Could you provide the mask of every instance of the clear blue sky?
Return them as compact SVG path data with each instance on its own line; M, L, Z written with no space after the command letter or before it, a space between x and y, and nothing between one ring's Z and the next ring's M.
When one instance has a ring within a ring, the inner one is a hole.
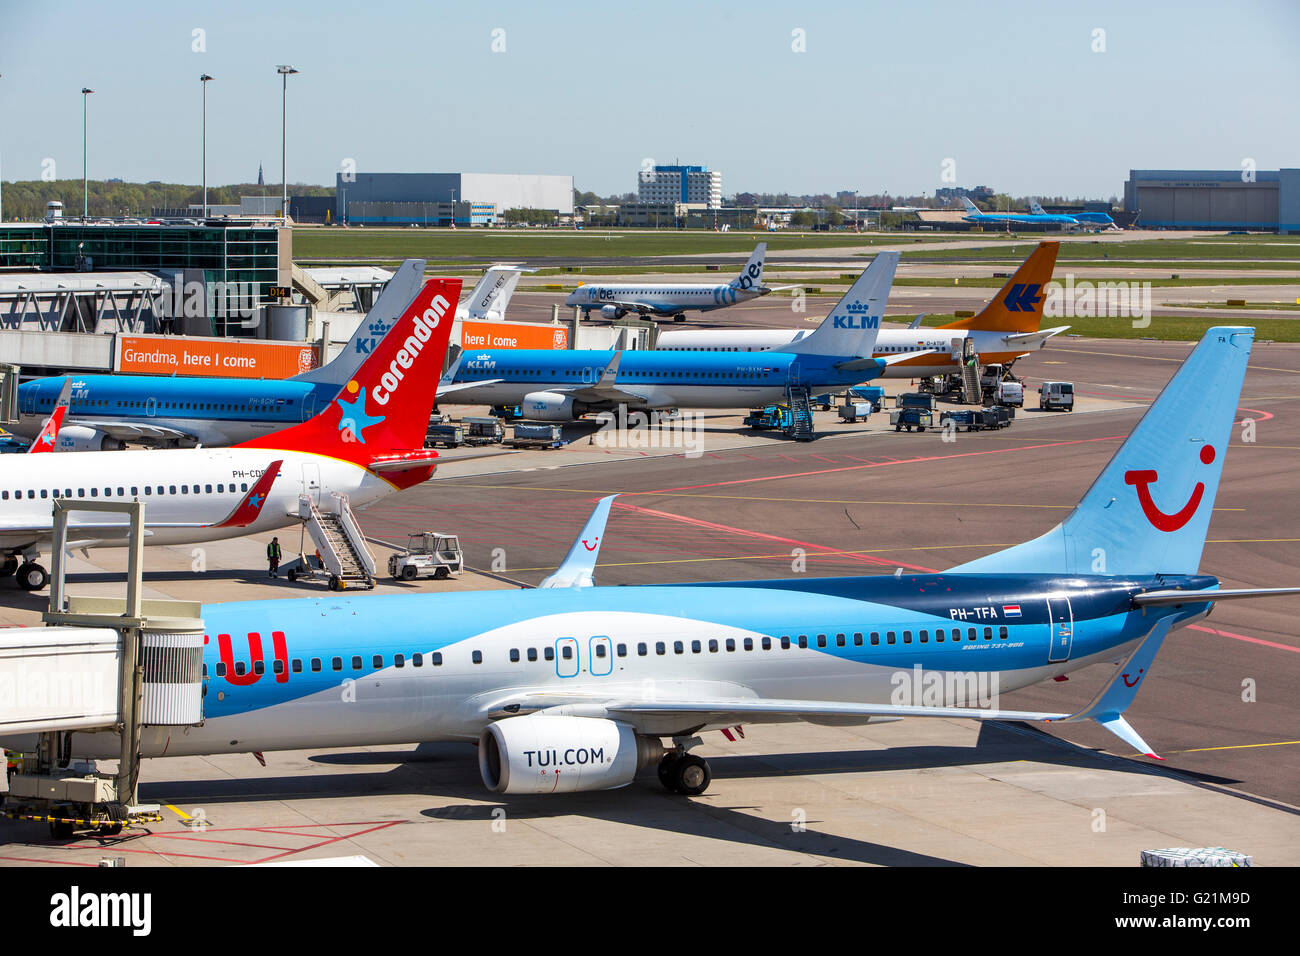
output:
M200 73L215 75L208 92L209 183L250 182L264 162L268 184L280 180L280 62L302 70L289 82L289 181L331 184L342 160L352 157L361 171L458 171L572 174L577 187L603 193L632 191L642 159L707 165L722 171L724 191L931 193L942 184L943 160L954 159L957 185L987 184L1016 195L1117 195L1130 168L1237 168L1250 157L1263 169L1300 165L1300 4L1289 0L1049 3L1015 0L867 3L732 2L716 6L675 0L629 5L593 2L457 4L340 0L187 4L146 0L118 3L3 0L0 37L0 156L5 181L39 178L44 158L55 159L58 178L81 178L81 86L90 86L90 177L200 182ZM806 53L791 50L795 29L805 31ZM1105 30L1105 53L1092 52L1097 28ZM491 50L496 29L504 30L505 53ZM194 29L203 29L206 52L194 52Z

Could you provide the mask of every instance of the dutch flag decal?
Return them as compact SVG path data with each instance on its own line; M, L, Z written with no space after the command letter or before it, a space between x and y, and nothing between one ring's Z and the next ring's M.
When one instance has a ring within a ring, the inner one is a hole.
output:
M1011 605L1003 605L1003 614L1005 618L1017 618L1021 617L1021 612L1020 605L1016 604Z

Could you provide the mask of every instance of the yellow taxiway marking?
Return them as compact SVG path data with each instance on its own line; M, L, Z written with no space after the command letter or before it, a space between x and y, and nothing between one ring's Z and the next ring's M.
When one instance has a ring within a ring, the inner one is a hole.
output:
M761 496L697 494L649 491L643 492L615 492L603 490L561 488L525 488L513 485L491 485L463 483L457 487L503 490L524 490L536 492L569 492L579 494L607 495L616 493L623 497L647 495L692 499L711 499L852 505L890 505L952 507L1023 508L1058 510L1074 508L1076 504L1026 504L1022 503L921 501L798 498L779 496ZM1215 508L1214 511L1245 511L1245 508Z
M1300 740L1221 746L1214 747L1196 748L1181 750L1165 751L1166 754L1176 754L1257 748L1300 744ZM1145 756L1145 754L1134 753L1127 756L1133 757Z
M175 813L184 820L190 819L190 815L186 813L182 810L175 806L170 804L164 804L167 808Z
M1076 349L1071 349L1071 353L1130 358L1135 359L1182 363L1185 358L1134 355L1127 353L1115 353ZM1300 374L1300 370L1248 365L1248 370L1254 370L1275 371L1290 374Z

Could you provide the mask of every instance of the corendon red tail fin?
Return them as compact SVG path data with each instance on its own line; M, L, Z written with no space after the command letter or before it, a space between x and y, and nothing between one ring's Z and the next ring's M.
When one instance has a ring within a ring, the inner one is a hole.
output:
M973 317L958 320L939 327L947 329L969 329L1018 333L1037 332L1040 328L1047 294L1046 287L1051 280L1060 244L1058 241L1040 242L1035 250L1018 269L987 306Z
M57 445L57 436L68 411L70 403L70 395L73 384L73 379L70 375L65 380L57 399L55 408L49 417L44 422L40 432L29 447L28 453L39 453L56 451Z
M339 458L367 468L375 459L423 448L462 282L457 278L438 278L426 283L399 319L340 392L319 414L301 424L234 446L314 453Z
M279 475L283 460L279 459L271 462L257 481L226 518L214 526L219 528L232 527L246 527L258 518L275 480Z

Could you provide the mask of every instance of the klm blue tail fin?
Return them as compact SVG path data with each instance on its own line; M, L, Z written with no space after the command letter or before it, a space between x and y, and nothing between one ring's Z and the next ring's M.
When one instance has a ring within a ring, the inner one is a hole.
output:
M1041 537L951 569L962 572L1033 573L1194 574L1198 569L1253 340L1254 328L1218 327L1209 329L1069 516Z
M856 357L872 358L880 327L900 255L897 251L882 251L877 254L871 263L822 322L810 335L788 344L774 347L766 351L847 358Z

